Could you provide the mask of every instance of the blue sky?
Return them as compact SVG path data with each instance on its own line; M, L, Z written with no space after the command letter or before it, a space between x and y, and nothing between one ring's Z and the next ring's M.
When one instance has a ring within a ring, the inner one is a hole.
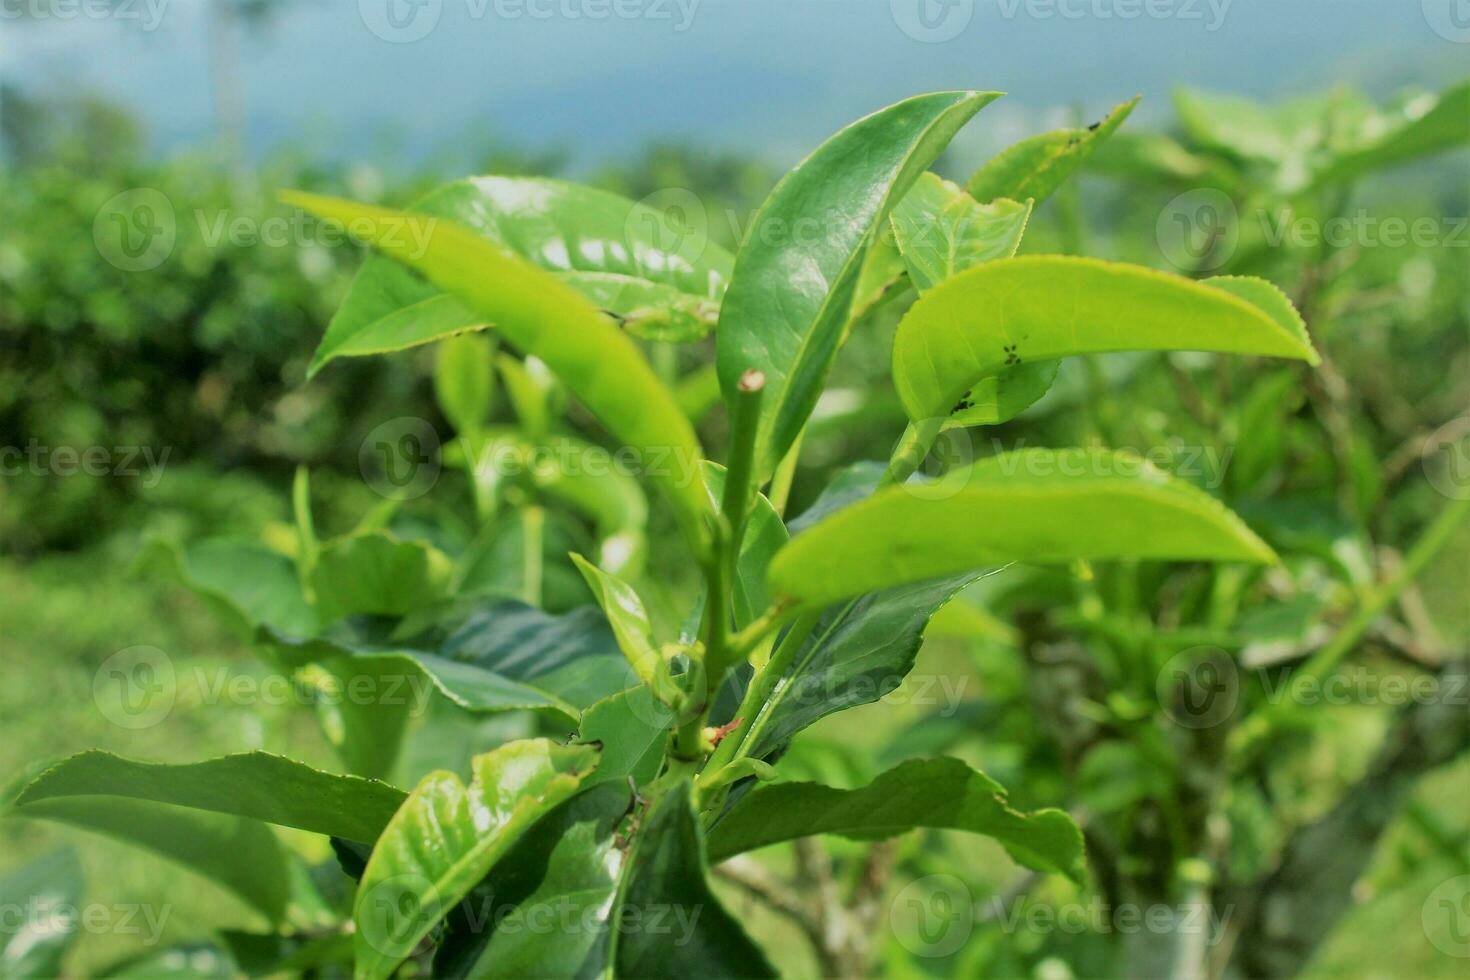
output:
M1463 72L1470 47L1435 32L1452 0L286 0L278 16L239 39L250 147L259 154L283 142L305 143L311 153L351 158L381 153L386 134L411 158L482 146L490 137L529 148L567 148L585 163L628 154L652 138L683 138L713 146L739 146L786 164L848 120L915 92L950 88L1002 89L1011 95L982 114L964 138L979 151L1055 123L1064 106L1081 106L1089 115L1141 92L1143 119L1165 116L1169 91L1179 83L1273 97L1305 92L1348 79L1381 94L1404 84L1437 86ZM204 0L122 0L124 13L19 21L0 15L0 77L31 89L100 91L140 113L159 152L206 144L214 130ZM0 0L2 14L36 0Z

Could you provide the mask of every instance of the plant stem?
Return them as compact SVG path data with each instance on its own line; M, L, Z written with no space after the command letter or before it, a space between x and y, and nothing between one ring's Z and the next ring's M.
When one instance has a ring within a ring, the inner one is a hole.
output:
M731 450L727 468L722 505L722 513L729 527L729 538L727 560L732 569L741 544L750 499L756 438L766 375L757 370L749 370L743 374L737 385L736 396L731 407Z
M821 609L802 612L781 640L765 665L753 676L735 716L743 721L717 747L708 764L711 769L727 764L743 750L757 724L757 717L774 691L799 650L818 624L822 613ZM943 419L910 424L893 452L889 465L879 482L879 488L906 480L923 461L942 428ZM777 608L750 625L777 623L784 614Z
M1290 713L1309 683L1320 683L1334 671L1388 606L1421 575L1429 563L1449 542L1451 535L1470 511L1470 498L1453 500L1429 525L1412 547L1395 573L1365 597L1358 610L1330 641L1293 674L1284 695L1280 700L1262 707L1245 722L1239 731L1241 752L1250 749L1268 733L1273 722Z
M701 631L704 642L704 690L699 709L676 733L674 751L678 761L687 762L701 758L705 751L701 736L711 706L726 672L734 658L729 649L730 594L736 558L750 498L754 455L760 405L765 385L765 375L752 369L741 377L731 409L731 448L713 551L706 568L706 600Z
M880 482L879 487L902 483L907 480L923 463L942 429L944 420L937 418L914 422L910 422L892 454L889 465Z

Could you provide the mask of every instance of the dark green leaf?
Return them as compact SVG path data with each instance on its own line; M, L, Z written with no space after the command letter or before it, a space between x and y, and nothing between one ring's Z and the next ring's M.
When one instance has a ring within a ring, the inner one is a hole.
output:
M961 830L997 838L1020 863L1037 870L1077 875L1083 848L1081 831L1067 814L1055 809L1026 814L1010 808L1004 787L957 759L942 758L904 762L859 789L844 790L809 782L768 783L756 786L722 817L711 832L710 857L715 862L773 843L818 834L833 834L863 840L880 840L918 828Z
M624 882L611 911L614 974L623 977L676 977L747 978L776 976L762 952L740 925L721 905L708 885L704 835L700 820L693 808L691 787L687 781L667 791L649 807L629 857ZM668 931L652 928L656 920L674 926Z
M176 765L136 762L95 750L70 757L44 771L21 790L13 805L24 816L31 806L53 799L111 797L145 801L251 818L274 824L371 843L403 800L404 792L379 781L324 772L286 758L261 752L226 756L198 763Z

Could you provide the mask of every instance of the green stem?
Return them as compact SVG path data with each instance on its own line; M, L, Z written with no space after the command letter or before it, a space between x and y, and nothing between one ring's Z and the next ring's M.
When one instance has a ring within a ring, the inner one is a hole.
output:
M727 763L740 754L755 727L756 716L768 700L798 651L817 625L821 614L817 611L806 613L796 620L777 646L766 666L753 677L735 716L743 720L741 724L722 741L711 758L708 767L712 769Z
M753 465L760 410L766 380L763 372L751 370L744 373L737 384L736 396L731 407L731 451L728 463L722 503L722 512L730 531L727 560L732 569L741 544L752 489Z
M889 465L880 482L879 487L902 483L907 480L924 462L942 430L944 419L937 418L914 422L910 422L892 454Z
M701 736L712 703L727 670L735 659L729 649L730 631L730 588L751 492L755 446L765 375L752 369L741 376L731 408L731 448L713 552L706 568L706 600L701 631L705 647L703 660L705 688L699 710L676 732L674 750L677 761L687 763L703 756L704 748Z
M1470 512L1470 498L1454 500L1435 518L1412 547L1395 573L1367 595L1355 614L1324 647L1293 673L1284 696L1279 700L1264 706L1250 717L1239 731L1241 750L1250 749L1269 732L1273 722L1291 713L1295 704L1302 698L1306 685L1320 683L1338 668L1341 662L1358 644L1363 636L1384 611L1414 582L1438 553L1449 543L1451 536L1460 523Z
M735 715L742 723L717 746L706 767L711 770L728 763L744 750L757 728L757 716L776 689L797 653L818 624L823 610L809 610L799 614L764 666L754 675ZM907 479L923 461L942 428L943 419L930 422L910 424L893 452L889 465L879 482L881 488ZM751 625L763 624L762 631L775 627L787 613L778 608L769 612ZM736 636L742 643L749 629ZM754 637L757 643L762 632Z

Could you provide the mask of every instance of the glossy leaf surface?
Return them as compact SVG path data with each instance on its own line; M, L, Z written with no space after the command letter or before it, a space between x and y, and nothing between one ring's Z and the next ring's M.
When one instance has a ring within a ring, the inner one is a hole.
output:
M356 977L375 979L388 976L438 921L472 889L535 821L574 793L583 775L596 766L597 750L585 746L563 747L543 738L513 742L475 758L473 780L468 787L455 774L443 771L428 774L411 793L382 833L363 874L354 904Z
M741 376L749 369L761 370L767 379L755 454L758 476L768 476L792 444L817 401L850 315L859 276L877 232L893 207L971 117L997 96L993 93L951 92L918 96L889 107L855 123L833 136L779 183L757 215L737 258L734 277L724 301L717 334L719 379L727 400L733 398Z
M546 178L482 177L456 181L437 189L410 206L413 212L454 221L554 276L604 310L644 320L684 317L704 303L717 309L734 260L718 246L700 239L698 246L670 235L660 212L608 192ZM452 333L494 324L473 303L449 294L387 258L372 255L364 264L327 332L312 364L313 373L333 358L396 350Z
M453 294L495 326L502 336L525 354L539 357L611 432L635 451L692 464L704 456L690 424L635 344L588 301L554 277L457 224L295 192L284 199L320 215L346 221L385 254L423 273L433 284ZM706 536L707 497L697 481L681 480L675 466L651 472L649 476L665 490L699 551ZM404 336L406 344L436 338Z

